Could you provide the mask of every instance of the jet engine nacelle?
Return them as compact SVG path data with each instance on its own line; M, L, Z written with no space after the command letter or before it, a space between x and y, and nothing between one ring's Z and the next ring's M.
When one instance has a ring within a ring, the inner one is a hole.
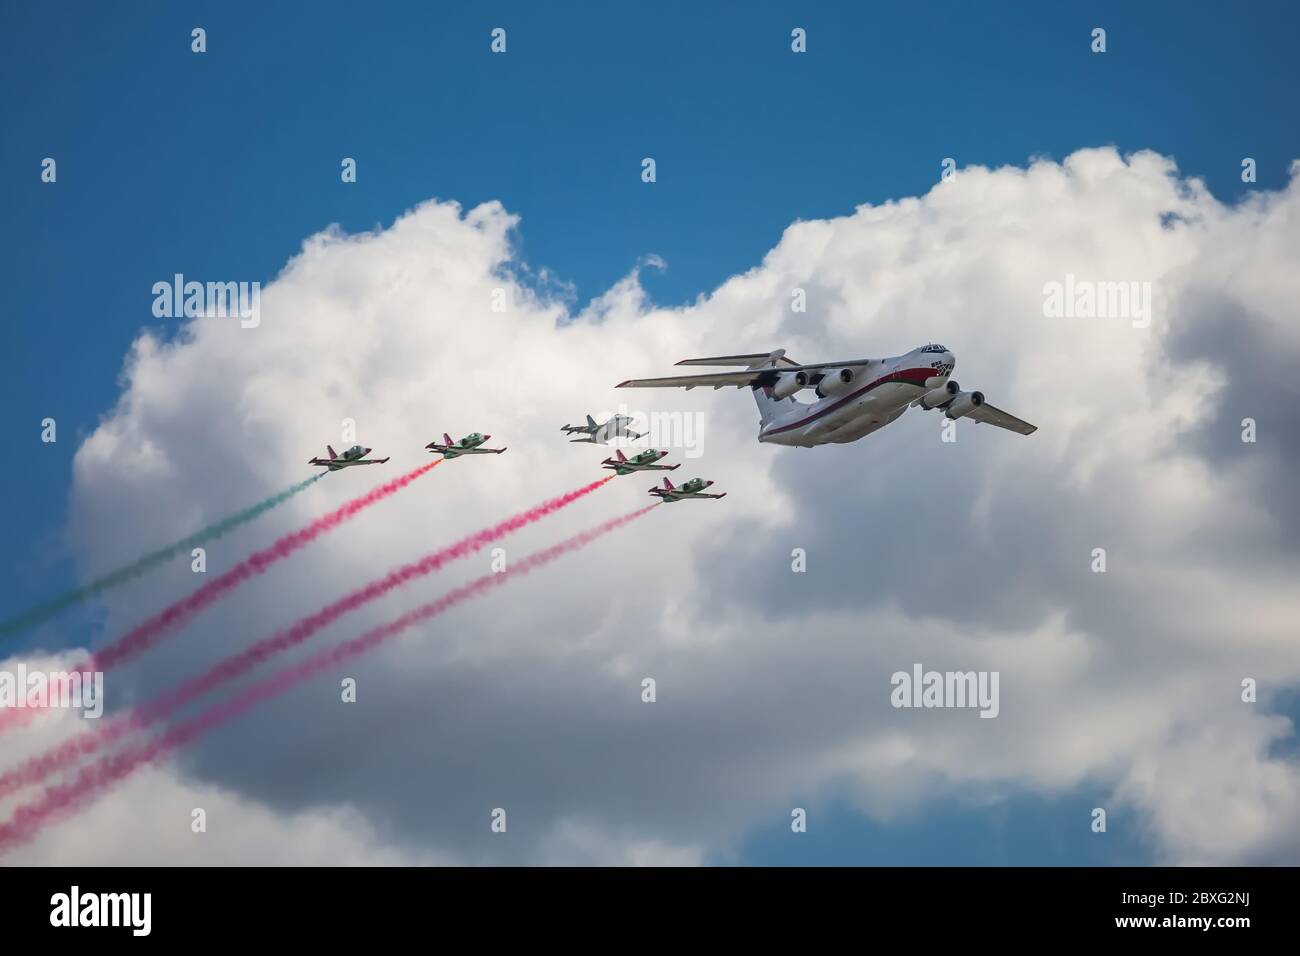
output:
M945 415L950 419L956 419L968 415L977 408L984 404L984 395L978 391L972 392L959 392L945 410Z
M806 372L797 373L797 377L802 377L804 384L816 385L816 392L819 397L835 396L849 391L857 376L856 370L849 368L839 369L829 369L823 372L815 373L810 379Z
M803 373L786 373L779 376L772 388L773 396L778 399L788 398L804 388L805 384L799 380Z
M923 409L930 410L948 403L960 393L960 385L954 380L950 380L944 385L927 392L920 398L920 404Z

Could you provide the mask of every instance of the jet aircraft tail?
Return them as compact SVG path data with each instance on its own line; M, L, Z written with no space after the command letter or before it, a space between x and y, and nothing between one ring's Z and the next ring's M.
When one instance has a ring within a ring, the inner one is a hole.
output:
M789 409L795 402L794 397L776 398L771 384L760 384L757 380L751 387L760 416L761 426L765 426L782 412ZM733 358L753 358L758 360L747 366L752 369L775 368L782 364L790 364L789 360L785 359L785 349L779 349L765 356L737 356ZM777 376L770 376L773 380Z

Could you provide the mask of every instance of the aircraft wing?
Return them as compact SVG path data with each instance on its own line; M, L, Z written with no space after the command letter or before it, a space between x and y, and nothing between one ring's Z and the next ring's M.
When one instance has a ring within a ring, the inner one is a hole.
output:
M681 366L750 366L757 365L773 358L774 353L751 353L753 354L732 355L683 360L675 364ZM783 367L799 367L795 361L783 355L785 350L781 350L777 359L778 364Z
M1037 427L986 403L969 412L964 417L992 425L1024 435L1029 435L1036 431Z
M738 371L718 371L694 375L628 380L615 387L682 387L688 389L703 386L709 386L715 389L730 386L739 388L755 384L765 385L774 383L780 374L795 371L813 371L835 368L863 366L872 363L871 358L847 361L802 365L793 363L758 369L746 369ZM722 359L694 359L676 363L682 365L721 363ZM737 357L737 358L761 360L767 355Z
M769 378L773 377L773 369L762 369L727 372L717 372L705 374L629 380L618 384L617 388L644 387L682 387L689 389L701 386L710 386L717 389L727 386L744 387L763 380L765 376Z

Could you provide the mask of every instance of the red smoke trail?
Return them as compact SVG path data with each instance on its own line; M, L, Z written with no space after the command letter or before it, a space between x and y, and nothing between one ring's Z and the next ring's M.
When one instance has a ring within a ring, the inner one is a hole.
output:
M164 718L227 681L240 676L279 653L291 649L350 612L412 580L440 570L445 564L473 553L519 529L536 522L598 489L614 476L607 476L573 491L544 502L394 570L283 629L216 663L209 670L123 715L108 718L102 727L72 738L0 775L0 797L43 780L46 776L76 762L81 757L97 752L133 731Z
M138 655L156 644L166 633L182 624L242 584L351 518L366 508L390 496L444 461L439 457L350 501L334 511L281 538L268 547L253 554L228 571L198 588L71 669L82 671L105 671ZM0 712L0 733L19 720L24 721L41 708L15 708Z
M81 769L72 782L46 789L41 798L17 808L11 818L0 826L0 852L31 839L43 826L68 814L141 766L183 746L217 726L331 668L359 656L417 624L437 616L466 601L485 594L506 581L528 573L586 545L645 514L658 505L652 504L626 515L620 516L522 559L503 572L483 576L362 635L291 665L137 746L126 748Z

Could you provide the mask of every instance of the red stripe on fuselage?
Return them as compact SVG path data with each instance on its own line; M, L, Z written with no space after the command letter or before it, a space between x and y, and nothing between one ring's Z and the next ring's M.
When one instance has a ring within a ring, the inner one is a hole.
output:
M938 374L936 369L927 367L898 370L888 374L872 382L817 411L802 420L763 432L760 437L782 433L808 424L840 408L871 390L882 385L897 382L914 385L923 388L926 380Z

